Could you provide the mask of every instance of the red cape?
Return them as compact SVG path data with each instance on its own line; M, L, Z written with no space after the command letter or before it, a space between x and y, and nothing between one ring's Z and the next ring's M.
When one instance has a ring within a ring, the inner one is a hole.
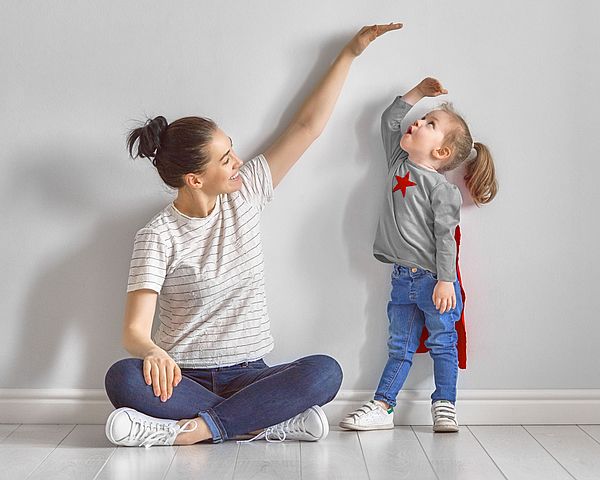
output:
M466 297L461 278L459 263L459 250L461 235L460 228L458 225L455 230L456 252L456 267L457 275L460 286L461 293L463 304L463 308L460 319L454 324L458 335L457 347L458 353L458 365L460 369L466 369L466 362L467 358L466 349L466 333L464 315L464 308ZM421 353L427 352L429 350L424 343L429 334L426 328L424 326L419 346L416 352Z

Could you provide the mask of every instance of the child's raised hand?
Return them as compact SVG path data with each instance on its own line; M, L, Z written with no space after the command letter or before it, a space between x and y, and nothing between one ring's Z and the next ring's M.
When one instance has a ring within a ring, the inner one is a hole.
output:
M392 30L396 30L402 28L403 24L399 23L391 23L384 25L372 25L363 27L351 40L344 48L354 56L360 55L373 40L385 33Z
M448 94L448 91L442 87L441 83L436 79L431 77L427 77L420 82L417 88L424 97L435 97L444 94Z
M432 299L436 309L442 314L456 307L456 296L453 283L444 281L438 281L434 289Z

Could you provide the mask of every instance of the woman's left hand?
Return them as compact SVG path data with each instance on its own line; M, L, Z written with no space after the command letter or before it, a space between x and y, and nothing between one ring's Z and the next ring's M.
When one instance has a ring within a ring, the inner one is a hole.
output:
M385 25L372 25L363 27L344 48L354 56L359 56L367 47L375 39L388 31L401 29L403 25L402 23L392 23Z

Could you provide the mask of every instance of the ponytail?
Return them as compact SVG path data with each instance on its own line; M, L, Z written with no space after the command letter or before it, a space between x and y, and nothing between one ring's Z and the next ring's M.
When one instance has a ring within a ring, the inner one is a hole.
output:
M498 188L494 165L490 150L483 144L479 142L474 142L474 148L477 153L474 158L466 163L466 172L464 178L468 189L475 203L479 206L491 202L497 194Z
M208 146L212 139L214 133L218 127L211 119L199 117L187 117L179 119L169 124L163 115L149 120L141 127L131 130L127 138L127 148L132 158L142 157L150 159L164 182L172 188L179 188L184 185L183 176L189 173L202 173L209 161ZM134 148L137 141L137 150Z
M163 116L159 116L148 120L143 126L135 129L130 132L127 139L127 145L129 153L132 158L142 157L151 159L154 165L156 166L155 160L156 152L160 145L160 140L161 136L167 128L168 124L167 120ZM136 141L138 141L137 151L134 155L133 151Z
M473 141L468 125L462 116L458 114L451 103L444 103L438 108L455 119L458 125L445 135L444 143L452 147L453 153L452 158L437 171L441 173L453 170L462 164L466 163L465 178L466 185L476 205L480 206L491 202L497 194L498 187L493 160L490 150L482 143Z

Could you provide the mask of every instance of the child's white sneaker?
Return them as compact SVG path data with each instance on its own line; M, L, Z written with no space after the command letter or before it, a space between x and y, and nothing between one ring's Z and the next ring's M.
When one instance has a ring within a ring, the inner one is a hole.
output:
M433 403L431 409L433 424L433 432L458 432L459 428L456 416L455 406L450 401L444 400L438 400Z
M238 443L247 443L264 438L268 442L281 442L285 440L308 441L317 441L326 438L329 432L329 426L327 418L320 406L316 405L285 421L267 428L265 430L249 440L238 441Z
M128 407L122 407L112 412L108 417L105 430L106 435L109 441L116 445L127 446L142 446L148 448L154 445L173 445L175 439L179 433L194 431L197 427L197 421L190 420L180 427L176 420L162 419L149 416Z
M394 429L394 421L393 408L387 410L380 404L373 400L371 400L353 412L347 415L339 424L340 427L353 430L371 430Z

